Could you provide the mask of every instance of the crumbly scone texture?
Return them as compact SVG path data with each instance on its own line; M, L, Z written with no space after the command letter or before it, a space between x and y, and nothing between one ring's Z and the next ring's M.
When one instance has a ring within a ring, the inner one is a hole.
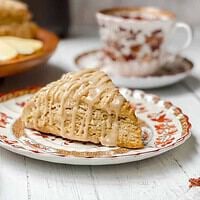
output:
M31 22L25 22L21 24L14 23L7 25L0 25L0 36L13 36L25 38L35 38L38 26L35 23Z
M8 35L26 38L34 38L36 35L37 25L30 20L32 16L26 4L19 1L9 0L0 0L0 36L4 35Z
M142 148L143 146L141 131L133 108L119 92L107 75L103 72L94 70L83 70L79 72L66 74L60 79L47 85L35 94L24 107L21 118L27 128L31 128L42 132L51 134L77 141L85 141L108 146L117 146L129 148Z
M30 20L31 16L31 15L26 4L18 1L10 0L0 0L0 25L12 23L22 23L26 21Z

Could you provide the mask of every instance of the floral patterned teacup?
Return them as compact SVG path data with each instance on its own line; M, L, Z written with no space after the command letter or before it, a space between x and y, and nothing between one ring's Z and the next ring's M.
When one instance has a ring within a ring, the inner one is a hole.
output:
M192 32L190 26L181 22L176 22L176 17L172 12L151 7L130 7L128 8L114 8L102 10L97 13L97 19L100 29L100 35L104 45L103 47L104 61L108 67L105 70L114 74L140 76L146 76L154 73L164 64L168 61L168 47L169 39L172 34L177 28L181 28L185 30L187 34L187 37L182 47L177 50L177 52L187 47L191 43L192 37Z

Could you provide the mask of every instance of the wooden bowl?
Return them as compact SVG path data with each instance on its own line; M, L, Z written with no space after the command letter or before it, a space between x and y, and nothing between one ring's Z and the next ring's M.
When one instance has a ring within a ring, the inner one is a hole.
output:
M46 62L50 57L56 48L57 45L59 40L57 36L53 33L41 28L39 28L37 32L36 39L43 41L44 47L43 45L43 49L30 55L25 55L21 56L21 55L11 60L5 61L0 61L0 77L5 77L17 74L29 70L34 67Z

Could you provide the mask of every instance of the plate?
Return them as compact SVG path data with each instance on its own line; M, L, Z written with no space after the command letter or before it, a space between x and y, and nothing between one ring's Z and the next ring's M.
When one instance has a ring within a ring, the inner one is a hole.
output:
M40 132L29 129L25 129L22 135L20 126L19 119L23 107L25 103L38 88L31 88L8 93L1 96L0 99L0 146L15 153L36 159L41 160L58 163L81 165L101 165L125 163L144 159L159 155L184 143L190 136L190 130L191 126L187 116L183 114L181 110L168 101L163 101L157 96L145 93L138 90L133 91L121 88L120 91L129 101L135 105L136 109L136 114L140 121L142 129L145 146L143 149L135 149L137 150L117 147L104 147L100 145L96 145L89 143L81 143L72 141L58 137L40 133Z
M122 76L114 74L109 73L110 76L115 84L121 87L135 88L140 89L146 89L157 88L174 84L182 80L190 74L193 68L193 63L188 59L184 57L180 56L175 56L173 62L167 64L161 67L159 71L158 71L154 74L150 76L140 77L126 76ZM102 56L102 52L99 48L98 50L93 50L85 52L75 57L74 61L78 69L88 68L98 68L104 70L101 66L99 62L99 60ZM170 54L170 55L174 57L174 56Z
M41 28L38 28L36 36L36 39L43 41L44 45L42 50L38 51L37 52L30 55L26 55L22 56L22 55L14 59L6 61L1 61L0 64L0 77L5 77L20 73L31 69L32 68L36 66L46 62L50 57L56 48L56 47L58 43L58 37L53 33Z

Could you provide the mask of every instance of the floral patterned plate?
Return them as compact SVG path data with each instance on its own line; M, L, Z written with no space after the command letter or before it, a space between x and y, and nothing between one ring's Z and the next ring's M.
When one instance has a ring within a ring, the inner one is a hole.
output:
M142 149L138 149L134 150L117 147L105 147L88 143L81 143L67 140L62 138L40 133L40 132L28 129L24 129L23 135L20 133L21 129L20 128L16 129L16 125L19 121L20 115L25 102L30 98L33 93L37 91L37 88L30 88L8 93L0 96L0 146L13 152L36 159L52 162L59 163L83 165L99 165L114 164L130 162L144 159L158 155L176 147L184 143L190 136L190 130L191 126L186 115L184 115L180 109L176 107L170 102L161 100L158 96L147 94L141 91L133 91L126 89L120 89L120 91L130 102L134 102L136 109L136 114L141 123L143 134L143 139L146 146Z

